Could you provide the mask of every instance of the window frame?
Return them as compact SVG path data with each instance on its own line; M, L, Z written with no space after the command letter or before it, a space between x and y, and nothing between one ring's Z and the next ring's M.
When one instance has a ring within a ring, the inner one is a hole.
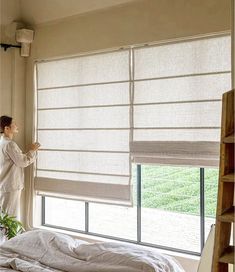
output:
M104 235L98 233L94 233L89 231L89 202L84 201L85 203L85 231L63 227L54 225L46 224L45 219L45 214L46 210L45 199L46 196L41 196L41 225L47 227L64 230L100 237L105 238L142 245L180 253L191 254L191 255L200 256L205 243L205 193L204 189L205 185L205 168L198 168L200 172L200 252L197 252L159 245L147 243L141 241L141 211L142 207L141 200L141 164L137 164L137 204L137 218L136 222L137 226L137 234L136 241L131 240L122 238L118 238L114 236ZM169 43L177 43L202 39L212 38L214 37L231 36L231 32L220 32L222 33L208 35L189 37L181 39L158 42L145 45L129 46L121 49L126 48L130 50L131 66L133 66L133 49L142 48L148 46L152 46L161 45ZM34 114L35 126L34 137L37 138L37 131L36 127L37 123L37 105ZM116 49L111 49L103 51L94 53L83 54L85 56L108 52L116 51ZM133 91L134 75L134 71L132 71L130 81L131 87ZM37 89L36 91L36 106L37 104ZM230 70L225 72L232 74ZM63 199L67 199L68 198L60 197Z
M45 200L45 196L42 196L41 203L42 204L41 223L42 226L47 227L69 231L90 235L98 237L111 239L114 240L127 242L132 243L139 245L146 246L175 252L193 255L200 256L202 251L205 244L205 193L204 189L205 183L205 168L197 168L199 171L200 181L200 242L200 252L198 252L171 247L155 244L148 243L141 240L141 217L142 205L141 201L142 195L141 189L142 187L142 183L141 164L136 164L136 187L137 204L136 202L137 208L137 221L136 219L137 233L136 240L132 240L124 238L121 238L113 236L105 235L89 231L89 202L85 202L85 231L76 229L59 226L48 224L45 222L46 206Z

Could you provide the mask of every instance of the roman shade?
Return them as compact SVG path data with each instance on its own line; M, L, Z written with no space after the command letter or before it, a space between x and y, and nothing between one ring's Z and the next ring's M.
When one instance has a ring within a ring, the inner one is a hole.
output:
M130 119L130 75L129 50L122 50L112 52L36 63L37 81L37 138L42 147L38 153L35 182L35 190L40 194L67 197L89 201L99 201L125 205L131 204L131 165L129 148L130 134L132 133Z
M217 167L219 159L219 150L221 103L222 93L231 88L231 70L230 35L215 35L207 37L190 39L147 46L142 46L103 53L55 60L36 62L37 87L36 138L41 144L36 167L35 188L38 194L125 205L131 205L131 166L132 162L141 164L145 163L156 164L179 165L207 167Z
M219 158L219 149L221 109L221 101L222 93L231 88L231 63L230 36L214 36L201 39L194 39L139 48L134 48L134 86L133 121L134 127L133 140L129 145L134 163L152 163L209 167L218 166Z

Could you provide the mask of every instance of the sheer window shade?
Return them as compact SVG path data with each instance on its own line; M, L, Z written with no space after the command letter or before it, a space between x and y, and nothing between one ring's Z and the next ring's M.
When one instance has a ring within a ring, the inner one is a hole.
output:
M131 132L130 113L130 85L129 58L130 54L128 50L114 52L74 58L37 63L37 102L38 106L37 113L37 132L38 140L42 146L38 155L35 188L39 194L48 195L55 195L76 198L89 201L99 201L127 205L131 204L131 167L129 145Z
M134 107L133 112L134 128L133 141L129 144L134 163L148 163L205 166L217 166L219 157L219 142L221 107L221 101L222 93L231 88L231 63L230 36L219 36L208 38L161 45L134 49Z
M37 136L42 145L37 162L35 189L41 194L54 195L76 198L91 201L99 201L125 205L131 202L131 167L130 153L134 163L149 163L202 166L217 166L219 153L219 145L221 98L222 93L231 88L230 39L229 35L213 37L132 49L81 57L37 63Z

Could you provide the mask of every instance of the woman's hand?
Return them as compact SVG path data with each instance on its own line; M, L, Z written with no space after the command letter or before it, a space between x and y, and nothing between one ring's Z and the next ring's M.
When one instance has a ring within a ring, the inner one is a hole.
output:
M40 147L41 146L40 143L36 142L32 144L31 143L30 150L35 151L37 151Z

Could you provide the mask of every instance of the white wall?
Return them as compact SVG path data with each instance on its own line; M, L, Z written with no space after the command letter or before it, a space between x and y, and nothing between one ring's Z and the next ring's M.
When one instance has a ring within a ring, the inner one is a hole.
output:
M0 115L9 115L14 117L19 127L19 133L15 140L22 149L26 148L25 147L25 89L25 76L26 60L20 56L20 50L15 48L11 48L6 51L0 48ZM15 43L15 39L14 35L8 35L10 23L16 20L20 20L21 15L20 8L20 0L0 0L0 43ZM22 200L22 208L23 210L24 197L23 195Z
M14 117L19 125L20 132L16 140L21 147L24 148L24 140L25 134L24 134L25 98L25 74L26 60L20 56L20 49L11 48L6 51L0 48L0 115L6 114ZM0 17L0 26L1 30L0 35L0 43L6 43L15 44L15 39L14 34L8 35L9 24L15 20L20 20L20 0L1 0L0 5L1 10Z
M6 25L10 23L14 20L19 20L21 16L20 4L20 0L0 0L0 19L1 25Z
M0 115L7 115L12 116L16 121L20 131L16 138L16 142L20 145L21 148L24 148L25 142L25 133L24 135L25 128L24 126L25 110L25 60L19 54L18 49L11 49L6 51L6 52L1 49L0 54L0 101Z
M33 46L33 54L32 58L36 59L53 57L67 55L96 50L135 44L153 42L161 40L207 33L222 31L230 29L230 0L151 0L144 0L139 2L120 7L98 12L93 12L48 24L43 24L37 28L35 39Z
M74 15L81 14L95 10L103 9L120 5L130 2L137 1L141 1L139 0L88 0L66 0L68 1L62 0L39 0L41 1L35 0L20 0L21 2L22 15L26 21L32 25L43 23L53 20L57 20L57 19L69 17Z

